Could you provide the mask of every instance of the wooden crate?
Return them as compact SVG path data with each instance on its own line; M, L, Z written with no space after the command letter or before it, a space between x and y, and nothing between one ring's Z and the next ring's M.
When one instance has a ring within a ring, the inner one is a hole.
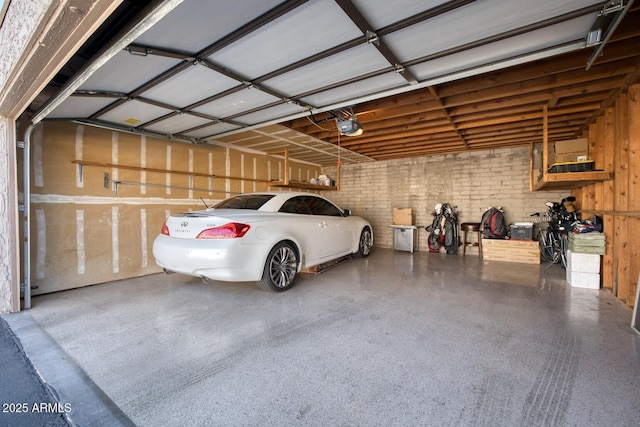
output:
M483 260L510 262L532 264L540 264L540 253L537 241L510 240L496 239L482 239Z

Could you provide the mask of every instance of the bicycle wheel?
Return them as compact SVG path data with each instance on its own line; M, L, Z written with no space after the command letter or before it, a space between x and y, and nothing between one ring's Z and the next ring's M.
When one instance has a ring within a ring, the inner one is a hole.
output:
M558 233L554 231L549 231L549 238L551 246L552 255L553 263L560 263L562 259L562 245L560 237Z
M540 252L544 260L550 263L557 263L559 259L559 246L557 242L554 242L553 235L549 230L550 229L540 229L538 235L538 240Z
M567 259L568 239L568 235L564 233L560 235L560 260L563 268L567 269Z

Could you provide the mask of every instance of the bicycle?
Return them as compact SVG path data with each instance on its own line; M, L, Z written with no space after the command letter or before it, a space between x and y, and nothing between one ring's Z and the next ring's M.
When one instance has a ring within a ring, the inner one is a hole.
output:
M540 252L544 260L552 264L561 263L564 269L567 265L568 235L574 222L579 221L579 214L572 205L576 197L570 196L563 199L560 203L554 202L545 202L548 209L546 213L535 213L531 215L534 222L541 223L548 222L548 227L540 229L538 233L538 240Z

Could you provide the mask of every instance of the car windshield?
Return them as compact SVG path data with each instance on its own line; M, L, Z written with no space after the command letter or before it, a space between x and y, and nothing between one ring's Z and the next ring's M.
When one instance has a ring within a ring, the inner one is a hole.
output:
M241 195L230 198L223 201L215 205L214 208L219 209L240 209L257 210L261 207L269 200L275 196L267 194L261 194L259 195L255 194L253 195Z

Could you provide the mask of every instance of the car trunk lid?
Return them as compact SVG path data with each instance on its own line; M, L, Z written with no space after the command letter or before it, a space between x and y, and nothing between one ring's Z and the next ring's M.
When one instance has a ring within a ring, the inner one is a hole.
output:
M256 211L248 210L226 209L222 210L208 209L203 211L197 211L174 214L168 217L165 223L170 236L175 238L188 239L194 239L205 230L223 226L230 223L239 223L244 224L248 223L255 224L256 222L267 221L276 217L274 214L268 214L262 213L257 216Z

